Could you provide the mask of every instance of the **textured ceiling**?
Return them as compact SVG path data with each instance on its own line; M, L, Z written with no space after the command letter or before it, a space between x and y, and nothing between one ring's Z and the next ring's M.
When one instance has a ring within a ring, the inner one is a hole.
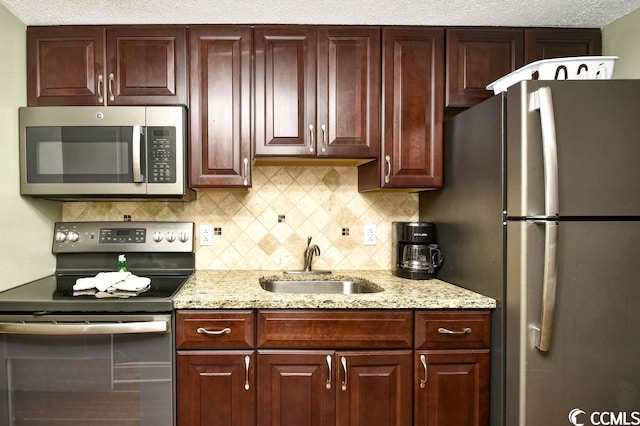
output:
M235 24L245 23L322 24L407 25L522 26L602 27L640 7L640 0L402 0L390 1L368 0L141 0L0 0L2 4L27 25L116 24L179 23L183 24L212 23Z

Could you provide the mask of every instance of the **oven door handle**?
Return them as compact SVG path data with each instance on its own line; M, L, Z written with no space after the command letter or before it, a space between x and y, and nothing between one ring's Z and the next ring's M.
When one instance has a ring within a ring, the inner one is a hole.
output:
M0 334L50 335L99 335L122 334L163 333L169 333L170 326L168 321L160 320L155 321L131 322L97 323L59 323L55 322L51 323L26 322L16 323L6 322L0 323Z

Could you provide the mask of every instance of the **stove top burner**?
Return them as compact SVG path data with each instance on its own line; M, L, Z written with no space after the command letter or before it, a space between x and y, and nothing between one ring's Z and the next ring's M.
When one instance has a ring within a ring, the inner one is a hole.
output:
M195 270L195 256L193 252L193 234L194 224L190 222L61 222L55 224L52 251L56 256L56 271L54 275L48 276L0 293L0 311L11 312L49 313L54 312L80 313L85 312L170 312L174 309L172 299ZM74 293L73 286L78 278L95 276L99 272L115 271L119 254L126 254L128 269L137 275L151 278L150 288L141 292L121 292L110 294L92 292Z

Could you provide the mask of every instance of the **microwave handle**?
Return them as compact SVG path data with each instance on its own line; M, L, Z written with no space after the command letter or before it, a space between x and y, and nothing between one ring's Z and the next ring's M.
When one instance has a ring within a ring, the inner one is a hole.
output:
M132 144L132 151L133 173L133 182L138 183L143 183L143 177L141 171L141 125L133 125Z

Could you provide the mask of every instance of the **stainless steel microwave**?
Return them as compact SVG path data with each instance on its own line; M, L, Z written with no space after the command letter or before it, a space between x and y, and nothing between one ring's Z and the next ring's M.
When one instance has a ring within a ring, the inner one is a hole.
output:
M63 107L25 107L19 109L20 129L20 182L21 194L53 199L104 198L122 199L139 198L192 199L194 193L186 188L187 177L186 152L186 109L178 106L158 107L133 106L129 107L102 107L67 106Z

